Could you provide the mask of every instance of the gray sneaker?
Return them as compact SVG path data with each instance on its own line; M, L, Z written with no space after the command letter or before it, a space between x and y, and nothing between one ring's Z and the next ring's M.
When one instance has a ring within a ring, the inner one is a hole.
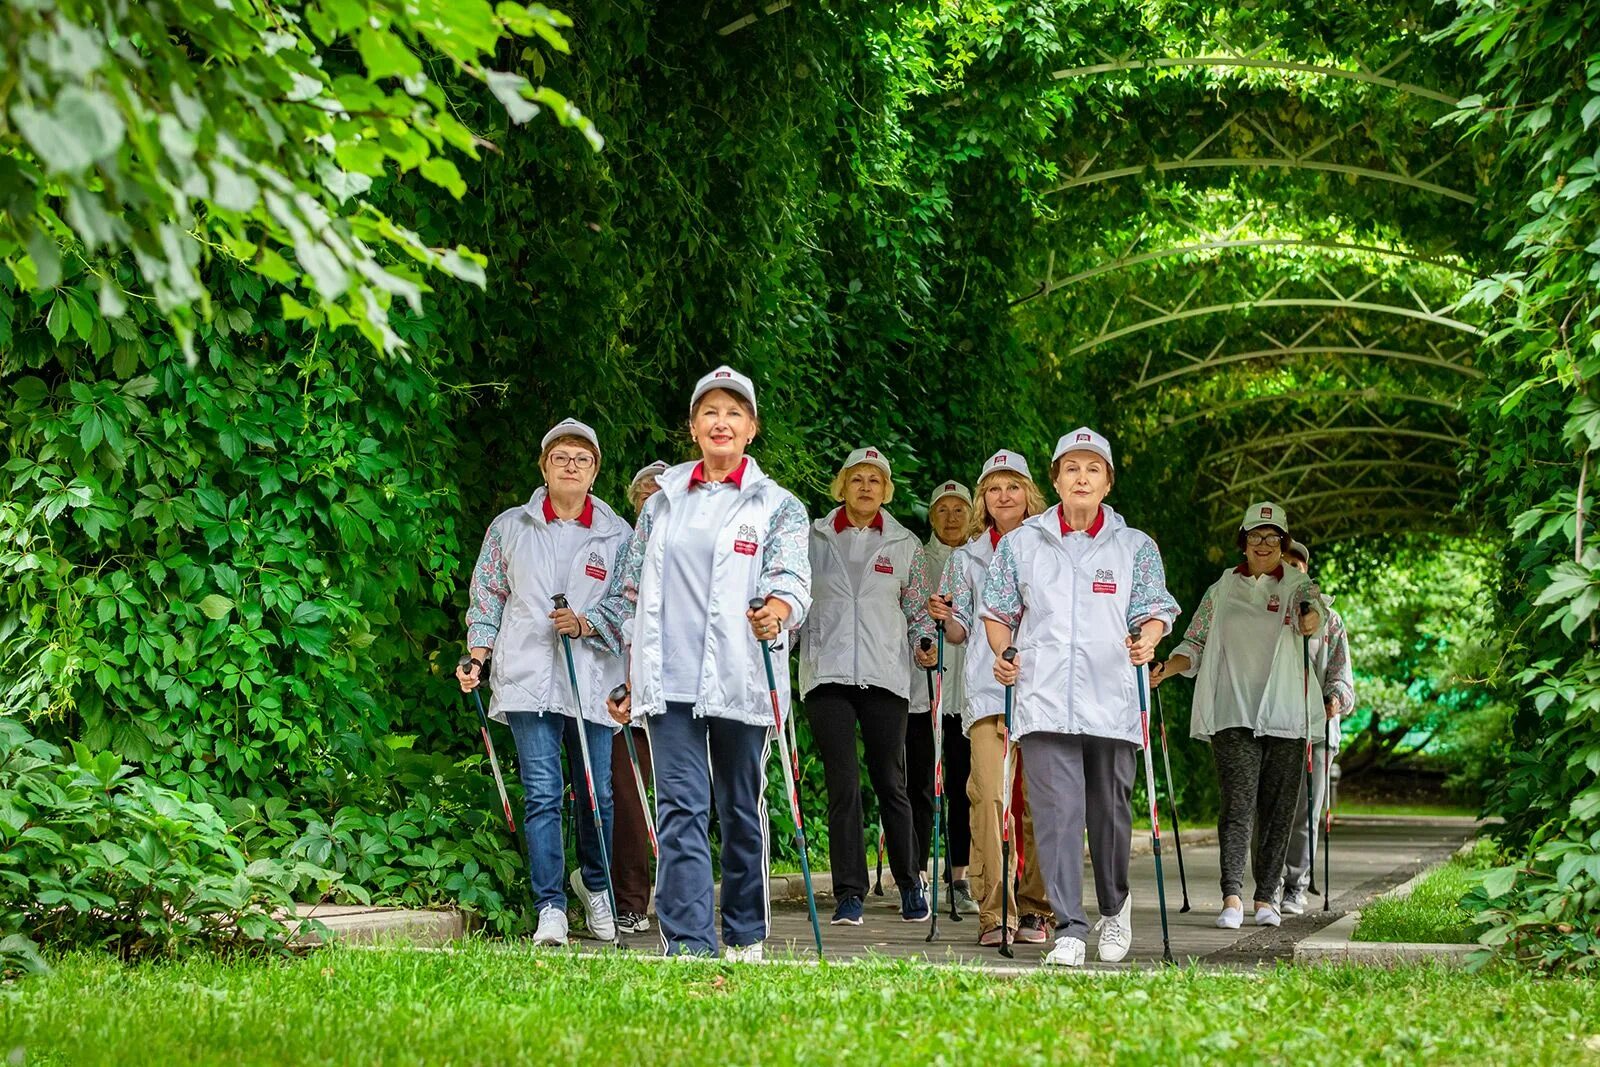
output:
M1306 891L1300 887L1286 891L1282 899L1281 908L1283 914L1292 915L1302 915L1306 909Z
M966 915L974 915L979 913L980 909L977 902L970 893L970 885L967 880L963 879L953 883L951 892L958 913Z
M575 869L570 876L569 883L571 890L577 897L583 909L587 926L592 937L602 941L613 941L616 937L616 928L609 906L607 894L604 889L597 892L588 889L582 879L581 869Z

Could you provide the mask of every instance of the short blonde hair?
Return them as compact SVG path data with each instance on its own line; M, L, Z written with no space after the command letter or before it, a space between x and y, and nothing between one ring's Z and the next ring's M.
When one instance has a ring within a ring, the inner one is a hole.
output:
M641 510L644 503L651 491L659 488L657 477L654 473L636 481L628 490L628 499L633 510L637 513Z
M830 485L830 494L833 501L840 502L844 500L845 488L852 473L863 468L869 468L883 476L885 483L885 494L882 502L886 505L894 499L894 483L892 477L884 473L882 468L872 463L859 463L839 471L834 477Z
M994 523L987 511L984 490L1001 478L1011 478L1023 484L1025 495L1025 518L1044 512L1048 506L1042 493L1032 479L1014 470L994 470L981 478L974 490L974 499L971 514L964 535L965 540L970 541L984 533Z

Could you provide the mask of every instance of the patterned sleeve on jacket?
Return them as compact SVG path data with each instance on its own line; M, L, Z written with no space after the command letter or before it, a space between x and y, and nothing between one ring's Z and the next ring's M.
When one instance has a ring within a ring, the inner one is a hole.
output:
M1127 619L1130 624L1139 623L1153 619L1162 621L1170 634L1173 623L1181 612L1181 608L1166 587L1163 563L1158 548L1153 540L1146 536L1135 556L1133 567L1132 590Z
M1198 672L1215 613L1215 596L1216 584L1206 590L1182 640L1170 655L1185 655L1190 661L1190 668L1182 673L1187 676L1194 677Z
M583 616L596 631L594 636L609 653L622 654L627 643L626 625L636 612L639 585L646 549L653 526L653 510L647 502L630 537L620 543L607 587L601 596Z
M1342 618L1337 611L1330 608L1324 640L1327 658L1324 674L1323 693L1324 701L1336 701L1341 714L1348 715L1354 710L1354 698L1353 671L1349 655L1348 636Z
M495 519L488 529L470 579L468 608L466 618L468 628L467 643L470 648L494 647L510 590L499 519Z
M970 635L975 623L976 609L973 586L967 580L965 563L961 552L957 550L947 561L940 579L938 589L939 595L950 600L956 620Z
M981 593L980 617L999 621L1015 632L1020 621L1023 608L1018 567L1010 538L1002 538L996 551L989 564Z
M784 625L787 630L798 630L803 623L811 607L811 565L809 551L809 520L803 507L793 495L785 493L784 498L773 511L762 556L762 571L757 588L757 596L776 597L789 605L791 613Z
M931 567L930 558L925 548L919 547L914 555L908 580L901 588L900 606L907 620L908 638L914 646L920 637L934 637L935 629L932 617L927 608L927 601L933 595L936 577L930 573Z

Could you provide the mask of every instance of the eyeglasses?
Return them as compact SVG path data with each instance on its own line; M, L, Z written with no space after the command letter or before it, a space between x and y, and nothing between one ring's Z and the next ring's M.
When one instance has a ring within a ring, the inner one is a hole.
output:
M1262 534L1250 533L1246 535L1246 544L1253 547L1264 545L1270 547L1278 547L1282 541L1282 537L1277 534Z
M551 453L547 458L550 464L557 467L570 467L580 471L585 471L594 466L595 460L591 454L586 452L577 454L559 453Z

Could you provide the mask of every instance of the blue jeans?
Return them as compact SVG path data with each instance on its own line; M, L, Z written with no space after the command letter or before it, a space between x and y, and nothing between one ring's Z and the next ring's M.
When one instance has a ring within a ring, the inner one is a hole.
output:
M666 954L716 955L715 892L709 836L710 811L715 803L722 835L721 860L723 878L720 902L724 945L741 947L765 940L769 931L767 808L765 793L770 729L712 717L695 717L691 704L669 702L664 713L650 719L650 732L657 793L658 866L656 892L656 909Z
M594 892L604 891L607 881L584 778L576 719L563 715L512 711L506 715L516 745L519 775L525 793L524 830L529 860L531 891L537 909L550 905L566 909L566 873L562 826L563 777L560 757L563 741L573 774L576 805L578 852L584 886ZM583 723L592 761L595 791L604 829L606 855L610 853L613 825L611 765L612 728L587 722Z

